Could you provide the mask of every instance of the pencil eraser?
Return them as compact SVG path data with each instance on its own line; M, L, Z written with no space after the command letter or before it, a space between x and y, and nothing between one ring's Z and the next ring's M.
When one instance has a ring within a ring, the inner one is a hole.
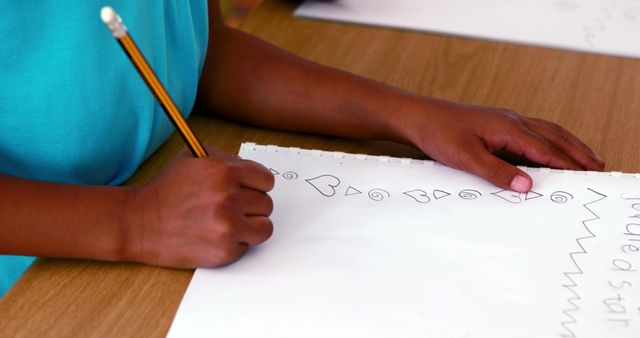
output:
M122 22L121 18L118 15L111 7L106 6L101 9L100 15L102 20L108 27L116 38L123 38L126 34L126 28Z
M106 6L101 9L100 15L103 22L108 25L109 24L115 20L116 20L116 16L115 12L111 7L107 6Z

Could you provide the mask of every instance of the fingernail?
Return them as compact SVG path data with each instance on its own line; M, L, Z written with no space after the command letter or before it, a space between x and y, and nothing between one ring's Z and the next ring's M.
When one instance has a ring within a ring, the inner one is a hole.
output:
M510 184L510 186L513 191L520 192L526 192L530 190L530 184L528 179L522 176L518 176L520 175L514 177Z

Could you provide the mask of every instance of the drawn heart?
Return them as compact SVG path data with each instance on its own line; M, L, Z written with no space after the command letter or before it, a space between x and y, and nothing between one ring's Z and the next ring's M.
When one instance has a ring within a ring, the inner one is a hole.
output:
M518 204L522 202L522 198L520 193L513 192L508 190L501 190L497 192L493 192L492 194L506 201L514 204Z
M336 192L336 188L340 185L340 180L336 177L332 175L322 175L316 177L304 180L308 183L321 194L326 197L330 197L334 196Z
M414 189L416 190L407 191L402 193L412 198L419 203L426 203L430 202L430 198L427 193L423 190L419 189Z

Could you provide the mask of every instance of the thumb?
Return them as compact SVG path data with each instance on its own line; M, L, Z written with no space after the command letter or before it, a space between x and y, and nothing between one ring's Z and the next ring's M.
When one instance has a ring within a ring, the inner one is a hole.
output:
M518 192L527 192L532 188L533 182L531 177L526 173L515 166L508 163L492 154L485 148L479 145L463 153L461 157L460 169L481 177L498 187Z

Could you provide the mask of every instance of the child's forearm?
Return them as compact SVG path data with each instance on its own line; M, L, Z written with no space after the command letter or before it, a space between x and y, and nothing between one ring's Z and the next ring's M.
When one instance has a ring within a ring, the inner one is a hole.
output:
M0 254L7 254L52 257L85 258L113 261L128 260L127 245L127 236L131 213L127 210L131 192L130 188L95 186L83 186L62 184L25 180L0 174L0 184L2 191L0 198Z
M425 99L376 82L341 71L310 62L284 51L242 32L212 23L210 47L201 81L199 100L210 110L233 119L261 126L286 130L340 136L353 138L384 139L409 143L402 131L402 114L409 114L423 108Z

